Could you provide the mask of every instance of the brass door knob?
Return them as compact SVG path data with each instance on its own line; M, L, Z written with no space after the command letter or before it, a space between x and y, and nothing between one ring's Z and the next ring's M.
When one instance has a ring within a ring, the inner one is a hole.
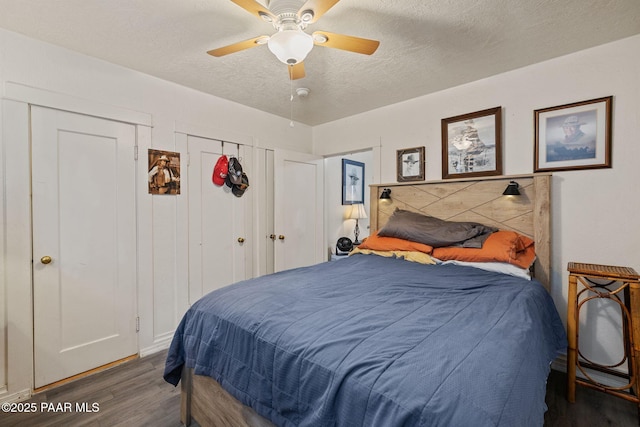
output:
M236 240L240 243L244 243L245 241L245 239L241 237Z
M284 235L280 235L278 236L279 240L285 240L285 236Z
M270 234L269 237L271 240L275 240L276 239L276 235L274 234Z
M49 256L43 256L40 260L42 264L48 264L52 262L52 258Z

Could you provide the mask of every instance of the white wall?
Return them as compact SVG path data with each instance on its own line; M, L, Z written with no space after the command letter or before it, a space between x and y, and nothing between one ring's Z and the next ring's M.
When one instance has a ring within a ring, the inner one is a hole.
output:
M567 263L571 261L628 266L640 272L640 230L636 216L640 209L640 179L638 131L640 126L640 45L640 35L569 55L351 117L313 128L314 153L323 155L361 149L381 144L381 182L395 182L395 149L426 146L426 180L441 180L441 119L498 106L503 107L503 174L523 174L533 172L534 144L534 110L613 95L613 153L611 169L554 172L552 180L552 275L551 292L562 318L566 319L567 293ZM592 311L588 313L590 327L580 329L581 345L598 362L609 362L620 357L619 313L607 311L599 313ZM415 78L430 78L426 75Z
M123 117L134 117L148 123L139 127L139 176L142 181L138 189L139 233L139 290L138 301L140 320L139 349L145 354L166 346L184 309L188 278L186 196L152 197L145 192L146 154L148 148L177 151L186 159L186 147L176 140L176 131L239 142L251 147L311 152L311 128L300 124L291 129L288 120L152 77L0 29L0 78L2 102L0 183L2 187L2 219L0 256L0 401L20 397L32 388L32 321L31 304L29 194L30 168L28 130L28 103L37 98L55 99L66 105L86 105L97 111L123 112ZM244 165L250 177L252 171Z

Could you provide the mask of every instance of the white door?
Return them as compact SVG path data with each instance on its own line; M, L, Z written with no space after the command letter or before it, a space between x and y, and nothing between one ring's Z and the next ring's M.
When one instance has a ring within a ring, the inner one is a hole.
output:
M274 181L275 213L274 218L276 239L274 260L275 264L275 272L314 264L326 261L326 252L324 248L323 193L323 165L322 158L308 154L292 152L283 150L276 150L274 157Z
M32 107L33 268L35 384L37 388L137 353L136 318L136 244L135 169L134 150L136 134L134 126L117 122L50 109Z
M226 185L218 186L212 182L213 168L223 152L222 142L188 135L187 142L189 156L188 175L189 233L189 303L191 304L206 293L251 276L252 269L251 256L250 196L251 186L242 197L236 197ZM249 152L242 147L235 144L225 143L224 150L225 155L238 157L251 180Z
M274 250L276 238L274 227L274 154L273 150L260 148L254 148L254 171L252 171L253 181L251 185L253 198L255 202L254 217L254 227L256 244L254 247L254 276L260 276L274 272Z

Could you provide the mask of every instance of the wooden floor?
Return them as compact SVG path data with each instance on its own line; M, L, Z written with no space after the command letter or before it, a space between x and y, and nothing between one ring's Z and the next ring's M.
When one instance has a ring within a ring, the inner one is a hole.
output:
M23 403L35 403L38 409L34 414L9 414L0 412L0 426L38 427L43 426L82 426L135 427L139 426L180 427L179 414L180 402L179 387L175 388L161 379L166 351L150 356L129 362L111 369L35 395L32 399ZM639 426L636 404L582 387L577 388L577 403L569 404L566 400L566 374L552 370L548 383L546 400L549 408L545 416L544 427L568 427ZM97 403L99 412L76 413L76 404L90 408ZM71 404L72 412L45 412L49 410L64 409L64 403Z

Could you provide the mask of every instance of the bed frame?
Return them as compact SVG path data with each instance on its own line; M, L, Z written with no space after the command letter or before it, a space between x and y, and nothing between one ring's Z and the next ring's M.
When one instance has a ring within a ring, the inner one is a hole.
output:
M193 419L202 427L232 426L237 427L276 427L273 423L257 414L253 409L241 403L221 387L218 382L208 376L193 375L193 369L183 369L181 380L181 422L188 427Z
M414 211L449 220L460 221L474 221L508 230L514 230L535 240L537 258L534 272L536 277L549 291L549 280L551 276L550 247L550 174L535 174L438 181L431 182L382 184L371 185L370 212L370 227L372 233L383 226L396 208ZM183 369L181 381L182 398L181 409L181 421L188 427L194 419L201 427L216 426L255 427L276 427L272 423L242 404L223 389L215 380L205 376L193 375L192 369ZM504 197L502 193L510 181L517 181L521 196ZM380 195L385 188L391 189L391 201L380 201Z

